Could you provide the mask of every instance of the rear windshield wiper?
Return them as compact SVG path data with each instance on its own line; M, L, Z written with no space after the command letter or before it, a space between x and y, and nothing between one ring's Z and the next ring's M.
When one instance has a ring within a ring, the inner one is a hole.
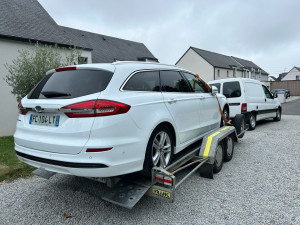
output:
M41 94L48 98L55 97L70 96L71 96L71 94L62 92L48 91L45 91L41 92Z

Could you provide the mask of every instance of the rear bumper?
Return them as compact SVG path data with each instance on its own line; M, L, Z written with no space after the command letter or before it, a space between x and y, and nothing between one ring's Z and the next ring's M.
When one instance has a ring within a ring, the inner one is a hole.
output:
M26 154L16 151L17 156L28 159L29 160L47 164L59 166L65 167L76 168L107 168L108 166L103 164L95 163L81 163L67 162L55 160L42 158Z
M62 154L46 152L31 149L15 144L15 148L16 154L19 160L34 167L57 173L79 176L86 177L109 177L121 175L139 171L143 169L143 160L133 159L123 157L123 160L113 164L109 160L105 160L104 154L100 153L81 154L75 155Z

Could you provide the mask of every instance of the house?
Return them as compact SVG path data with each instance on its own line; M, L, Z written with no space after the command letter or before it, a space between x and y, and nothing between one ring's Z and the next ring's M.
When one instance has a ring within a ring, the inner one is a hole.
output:
M287 74L287 72L286 72L279 74L278 79L277 77L276 81L281 81L283 77L284 78Z
M71 43L77 46L84 46L93 49L92 54L92 63L110 63L116 61L146 61L159 62L146 47L143 43L140 43L117 38L103 35L80 30L62 26L59 27L66 36L67 36Z
M269 76L268 79L268 81L276 81L277 79L277 78L273 76Z
M281 80L281 81L294 80L300 80L300 67L293 67Z
M1 96L0 101L1 108L0 113L0 136L11 135L14 133L18 112L16 99L11 93L11 89L4 80L8 72L4 65L5 63L10 64L19 54L18 50L32 48L36 42L43 44L52 45L57 44L58 46L67 48L75 46L81 50L81 57L88 63L106 63L118 60L143 61L158 61L142 42L140 43L79 30L58 25L41 5L37 0L0 0L0 92ZM65 54L69 50L61 50L60 54Z
M184 67L194 72L199 74L204 80L208 81L226 78L239 77L249 78L256 79L262 81L268 81L268 73L251 61L231 56L224 55L200 49L194 47L190 47L177 62L175 65Z

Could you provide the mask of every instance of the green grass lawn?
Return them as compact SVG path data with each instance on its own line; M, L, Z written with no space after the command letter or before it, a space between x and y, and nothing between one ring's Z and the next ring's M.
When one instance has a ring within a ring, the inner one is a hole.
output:
M14 141L12 136L7 136L9 137L0 137L0 182L1 182L5 180L10 181L16 179L20 177L25 177L31 175L31 173L34 169L34 167L32 167L18 160L15 153L14 148Z

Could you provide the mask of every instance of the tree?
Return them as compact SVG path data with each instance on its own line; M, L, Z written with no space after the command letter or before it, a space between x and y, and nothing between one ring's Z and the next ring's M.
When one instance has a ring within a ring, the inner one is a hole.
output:
M49 45L42 45L38 43L34 45L34 49L25 49L19 50L19 56L12 61L10 65L6 63L5 66L9 73L4 79L8 85L12 87L11 93L16 96L17 101L19 101L30 92L39 81L44 77L46 72L52 69L69 65L80 64L81 55L81 51L76 48L61 48L56 45L53 46Z

